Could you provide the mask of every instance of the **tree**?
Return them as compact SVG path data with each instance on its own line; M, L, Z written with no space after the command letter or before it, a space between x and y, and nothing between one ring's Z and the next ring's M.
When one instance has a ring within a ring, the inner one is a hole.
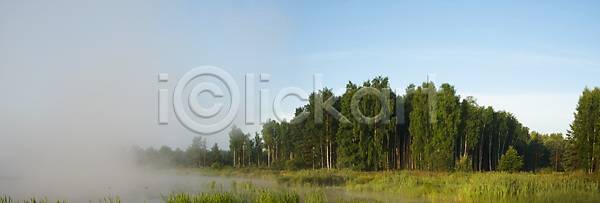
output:
M549 151L548 161L550 166L551 166L554 171L560 171L564 170L564 167L562 163L566 144L566 142L562 135L562 133L553 133L547 136L549 137L545 140L544 144L545 148Z
M336 136L336 140L339 146L337 149L338 159L338 164L337 164L339 168L348 168L350 167L355 170L359 170L364 168L359 162L362 157L362 153L358 153L359 149L358 144L358 136L356 130L358 127L356 123L351 115L351 99L353 94L357 91L358 87L350 81L346 86L346 93L342 95L341 102L341 114L352 122L351 124L347 124L339 123L338 131Z
M575 115L574 113L575 118L573 122L570 126L571 129L568 132L569 139L571 139L573 143L575 151L574 155L578 156L577 159L581 161L581 167L587 169L588 173L593 173L597 167L597 159L600 158L600 150L597 149L598 141L600 138L600 89L597 87L590 91L587 87L584 90L582 95L579 99Z
M433 126L433 137L432 141L433 146L432 163L433 170L448 170L452 167L454 163L453 159L454 155L455 141L458 135L458 127L460 123L460 114L461 114L459 105L460 97L456 93L454 86L444 83L438 93L434 102L437 102L436 111L437 122Z
M462 171L473 171L472 157L473 151L478 145L482 120L480 113L481 113L480 109L477 105L475 98L469 96L461 102L461 118L459 130L460 140L458 148L459 150L458 154L461 158L457 162L456 169Z
M171 148L165 145L163 145L158 151L158 162L156 163L158 167L163 168L169 168L171 165L172 158L173 154L173 152Z
M206 147L206 143L205 139L203 140L201 136L197 136L193 138L192 143L187 149L186 152L186 156L189 168L190 167L195 167L193 168L199 167L202 165L203 157L202 155L203 151Z
M429 125L428 116L427 95L423 94L426 90L422 87L418 87L415 92L412 98L412 110L409 116L410 121L409 130L410 134L412 137L411 149L412 153L411 157L413 165L412 169L416 169L423 170L423 169L430 170L429 159L430 151L428 146L431 140L431 134Z
M254 145L252 147L252 155L255 159L258 167L261 163L260 160L262 156L262 138L260 137L258 132L255 132L255 136L253 142Z
M221 153L219 149L219 147L217 143L215 143L211 149L210 156L210 161L209 163L211 166L215 164L216 163L220 163L221 161Z
M512 148L514 147L510 146L509 147L509 148L505 154L501 157L500 161L499 170L504 171L510 172L511 173L516 172L522 168L523 164L523 157L518 155L517 151Z
M229 133L230 140L229 141L230 152L234 153L233 154L233 165L234 167L239 165L242 160L242 156L244 155L243 146L246 141L246 136L242 131L241 129L234 125Z

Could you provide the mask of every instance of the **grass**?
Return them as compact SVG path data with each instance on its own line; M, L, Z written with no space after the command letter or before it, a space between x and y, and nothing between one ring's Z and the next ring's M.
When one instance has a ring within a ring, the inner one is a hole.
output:
M304 170L300 171L283 171L278 175L275 180L279 185L290 186L301 186L305 187L324 186L342 186L346 184L352 177L340 171L336 170Z
M393 193L408 196L425 198L434 201L488 202L600 202L600 191L598 178L564 173L544 174L520 173L511 174L507 173L436 173L411 171L370 173L350 181L345 187L349 190Z
M227 167L223 169L218 170L214 170L207 167L205 168L197 168L191 169L187 168L181 169L170 169L162 170L160 171L172 174L185 175L197 175L212 176L230 178L238 178L259 179L274 180L282 172L278 170L260 169L255 167L251 167L237 168Z
M210 171L213 175L229 177L236 173L235 177L260 177L277 181L278 185L304 187L331 186L353 191L379 192L408 197L420 198L431 201L487 202L600 202L600 176L575 173L546 173L542 174L526 173L505 173L499 172L477 173L406 171L355 172L348 170L329 170L323 169L317 170L279 171L252 169L247 169L236 171Z

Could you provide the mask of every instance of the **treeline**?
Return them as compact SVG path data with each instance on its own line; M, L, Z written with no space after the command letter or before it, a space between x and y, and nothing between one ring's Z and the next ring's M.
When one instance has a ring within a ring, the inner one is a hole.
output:
M553 170L563 170L563 156L558 156L559 161L551 160L555 142L564 146L565 141L560 134L549 135L532 134L509 112L495 110L491 107L479 106L471 96L461 100L454 87L448 84L443 84L438 88L432 83L424 83L420 86L410 85L405 89L404 95L389 91L388 78L378 77L364 83L360 86L351 82L346 85L346 92L340 97L333 95L332 90L325 88L317 93L311 94L309 103L296 109L295 118L289 122L281 122L271 121L263 126L262 133L269 167L285 169L326 168L350 168L363 171L397 169L408 169L442 171L462 170L467 171L497 171L499 160L511 145L523 156L524 161L523 170L534 170L541 167L553 167ZM559 147L559 153L564 153L564 147Z
M360 85L349 82L343 95L335 96L329 88L311 94L308 104L295 109L295 117L290 121L279 122L271 120L264 124L261 133L245 133L234 125L229 133L229 150L221 150L216 143L210 150L200 136L196 137L185 151L164 146L159 149L149 148L145 150L135 146L130 150L140 165L164 167L208 167L219 168L223 166L239 167L256 166L267 168L292 170L301 169L342 168L365 171L403 169L442 171L494 171L499 169L500 160L510 147L514 148L523 159L522 171L535 171L543 168L550 171L562 171L584 168L591 172L598 169L600 154L597 144L600 139L600 109L600 91L597 87L592 91L586 88L579 102L575 118L566 140L561 133L540 134L524 126L509 112L478 105L473 97L460 98L453 85L444 84L437 88L433 83L424 83L420 86L409 85L401 95L396 91L390 91L388 78L377 77Z
M584 90L582 95L579 99L575 114L575 118L568 131L569 142L567 146L567 165L571 168L581 168L587 170L588 173L596 172L600 166L598 160L600 157L600 100L600 90L597 86L592 90L586 87Z
M193 138L191 145L184 151L178 148L173 151L171 147L164 145L158 149L150 147L143 149L136 145L133 145L129 150L129 155L136 161L139 166L143 166L161 169L172 168L190 168L207 167L211 166L214 168L219 168L225 165L231 165L230 156L229 151L221 151L217 143L214 144L212 148L207 148L206 140L199 136Z

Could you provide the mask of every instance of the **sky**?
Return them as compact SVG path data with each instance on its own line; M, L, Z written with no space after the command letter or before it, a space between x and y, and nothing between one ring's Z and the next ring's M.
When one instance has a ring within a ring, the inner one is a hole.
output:
M174 111L172 95L180 79L189 71L202 66L211 66L221 69L233 78L240 92L241 103L232 123L225 130L205 136L209 146L217 142L221 148L228 148L228 131L233 124L252 134L261 130L259 119L261 90L269 90L269 106L277 93L289 87L296 87L309 94L313 89L314 74L322 74L324 86L336 90L345 86L349 81L360 84L377 76L389 77L391 87L402 92L410 84L421 84L434 74L436 84L448 83L455 86L460 97L474 96L479 105L513 113L519 121L532 130L544 133L565 133L571 123L579 96L585 87L600 86L600 15L598 2L512 1L461 1L449 3L444 1L265 1L255 2L161 1L143 2L17 1L5 0L0 3L0 160L7 165L54 167L71 162L96 163L111 159L109 151L124 150L135 144L144 148L165 146L186 149L194 136L200 136L183 126ZM200 107L209 108L215 103L224 103L223 109L230 109L232 96L222 80L205 75L193 79L183 90L188 95L196 85L206 82L214 83L225 92L223 97L215 97L207 91L198 96ZM246 74L254 74L254 125L245 124ZM158 125L158 89L168 90L168 125ZM223 110L212 118L199 118L186 107L183 112L195 122L206 125L216 123L230 112ZM288 119L295 108L306 103L293 96L283 99L282 110ZM3 173L24 173L22 168L0 167ZM168 74L168 82L158 82L158 74ZM268 74L268 81L260 81L260 74ZM182 106L189 106L185 96Z

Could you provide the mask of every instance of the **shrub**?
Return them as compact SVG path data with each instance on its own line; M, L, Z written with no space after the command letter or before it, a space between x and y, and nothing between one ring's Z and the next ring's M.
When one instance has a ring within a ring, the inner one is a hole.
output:
M472 164L471 157L469 156L465 157L463 157L459 160L456 161L455 167L455 171L464 172L471 172L472 170Z
M296 158L286 161L285 165L285 169L287 170L294 171L298 170L299 167L297 166L300 164L297 158Z
M221 167L223 167L221 163L217 162L215 164L214 162L211 166L211 169L215 170L219 170L223 168Z
M511 173L516 172L521 169L523 165L522 156L519 156L516 150L514 150L512 146L510 146L506 153L501 157L500 161L499 170L504 171L510 172Z

